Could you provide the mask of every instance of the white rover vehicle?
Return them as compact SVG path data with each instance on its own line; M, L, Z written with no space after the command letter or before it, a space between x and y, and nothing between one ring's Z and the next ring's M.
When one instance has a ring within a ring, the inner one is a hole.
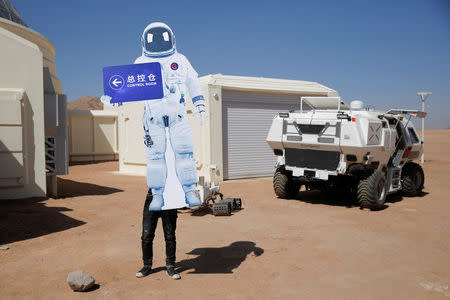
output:
M306 189L335 190L340 189L355 192L361 207L376 210L383 208L387 194L400 191L407 196L415 196L422 191L424 184L424 174L420 165L414 162L421 156L423 144L410 120L412 116L424 118L427 113L419 111L392 109L386 112L364 109L362 101L353 101L349 107L338 97L301 97L300 111L291 111L287 113L279 113L274 119L266 140L278 157L273 182L276 195L281 198L295 197L303 184ZM309 109L303 109L306 104Z

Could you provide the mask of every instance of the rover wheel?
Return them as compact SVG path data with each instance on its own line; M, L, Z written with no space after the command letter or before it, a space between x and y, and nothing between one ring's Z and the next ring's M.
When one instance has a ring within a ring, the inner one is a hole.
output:
M234 210L236 209L236 202L234 198L227 198L222 200L218 203L228 203L233 211Z
M231 216L232 212L232 204L230 203L228 203L228 207L227 214L229 216Z
M402 170L402 193L406 196L412 197L418 195L422 190L424 186L424 174L423 170L421 166L415 163L407 163Z
M381 209L384 205L386 197L386 180L384 175L380 170L375 170L369 177L360 180L357 190L357 197L361 208L368 208L372 210L377 210Z
M232 208L231 203L225 202L217 202L219 203L214 203L212 207L213 214L216 216L230 216L231 214Z
M241 198L235 198L234 201L235 199L236 210L238 210L242 209L242 202Z
M288 199L296 196L300 188L301 184L293 181L286 173L287 172L281 169L277 169L274 175L273 180L273 185L275 193L279 198Z

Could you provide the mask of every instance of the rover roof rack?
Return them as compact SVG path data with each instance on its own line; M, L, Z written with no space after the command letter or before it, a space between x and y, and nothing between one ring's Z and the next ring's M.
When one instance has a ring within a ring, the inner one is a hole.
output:
M303 104L305 104L313 110L349 110L349 108L345 102L339 97L301 97L300 104L300 112L304 111L303 110Z
M417 110L413 110L395 109L391 109L386 112L386 114L398 115L399 114L414 116L420 118L425 118L427 114L426 112Z

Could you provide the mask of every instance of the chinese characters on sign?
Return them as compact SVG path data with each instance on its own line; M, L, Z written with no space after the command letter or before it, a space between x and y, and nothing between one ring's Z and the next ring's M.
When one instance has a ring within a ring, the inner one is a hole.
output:
M145 83L145 82L149 83L151 84L146 84L149 85L156 84L151 82L155 82L155 75L153 74L151 74L147 76L144 74L139 74L137 75L128 75L127 84L132 84L136 82L136 81L139 83ZM136 85L129 86L129 85L126 86L131 87ZM146 80L146 78L148 78L148 82Z

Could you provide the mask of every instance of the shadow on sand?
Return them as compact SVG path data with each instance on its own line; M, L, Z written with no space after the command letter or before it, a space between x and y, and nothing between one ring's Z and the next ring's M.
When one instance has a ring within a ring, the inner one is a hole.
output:
M296 200L312 204L320 204L336 206L343 206L348 208L357 207L359 206L358 202L355 196L350 193L338 193L322 192L318 190L313 190L309 191L302 191L297 194L295 198L289 200Z
M319 204L335 206L341 206L349 208L359 207L359 204L356 195L348 192L322 192L318 190L313 190L311 191L302 191L298 193L295 197L288 200L296 200L312 204ZM401 192L387 195L385 205L379 210L383 210L389 207L388 203L394 203L399 202L405 199ZM426 192L422 192L415 197L423 197L429 193ZM405 198L408 199L408 197Z
M102 160L100 161L71 161L69 162L69 166L87 165L100 164L102 164L108 162L114 162L118 160Z
M58 195L60 198L81 196L96 195L107 195L119 192L123 192L123 190L111 187L103 186L85 182L79 182L61 178L58 177Z
M98 283L95 284L91 287L88 289L84 291L83 292L83 293L87 293L95 291L99 289L100 288L100 284L96 284Z
M7 200L0 201L0 245L38 237L52 233L66 230L86 224L85 222L74 219L62 213L63 212L71 211L73 210L65 207L49 207L44 202L47 198L31 198L27 199ZM60 198L93 195L107 195L123 191L124 190L88 183L80 182L64 179L58 177L58 192Z
M192 216L196 216L200 217L205 215L210 214L212 215L213 213L212 209L208 206L206 206L202 205L202 206L190 210L191 217ZM240 212L246 208L241 207L241 209L232 211L231 216L235 214Z
M198 255L195 258L183 260L177 263L178 268L177 271L182 272L190 270L190 273L204 274L223 273L233 273L233 270L239 267L242 262L250 255L259 256L263 254L264 250L256 246L255 242L247 241L238 241L232 243L228 246L216 248L197 248L186 254L193 255Z
M52 233L66 230L71 228L80 226L87 223L74 219L65 215L61 212L73 211L65 207L48 207L44 202L46 198L31 198L29 199L0 201L0 244L5 244L38 237Z

